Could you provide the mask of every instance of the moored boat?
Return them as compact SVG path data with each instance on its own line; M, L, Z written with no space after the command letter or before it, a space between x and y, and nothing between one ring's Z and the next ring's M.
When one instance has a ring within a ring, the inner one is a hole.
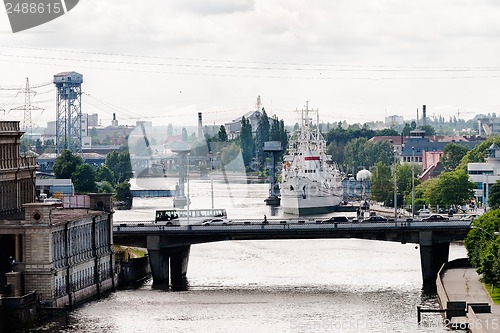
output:
M320 132L319 127L319 116L317 111L309 110L307 104L305 109L300 110L301 116L301 122L299 130L293 135L290 141L287 153L284 157L282 175L280 186L281 194L281 204L284 213L299 215L308 215L334 212L343 199L342 177L340 172L330 155L326 154L326 142ZM310 117L311 112L317 114L315 125Z

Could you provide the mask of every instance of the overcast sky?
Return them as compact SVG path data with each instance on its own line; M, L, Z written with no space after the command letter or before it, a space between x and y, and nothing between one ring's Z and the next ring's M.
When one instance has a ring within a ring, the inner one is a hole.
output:
M223 124L253 109L259 94L269 115L275 114L291 126L296 120L295 109L303 107L308 100L310 108L319 109L320 118L326 122L362 123L396 114L411 120L426 103L429 116L458 116L468 120L478 113L500 112L500 2L493 0L443 0L439 1L373 0L168 0L131 1L81 0L77 6L65 15L33 29L13 34L5 11L0 14L0 106L0 120L23 118L22 111L8 111L24 102L24 95L15 96L16 90L4 90L10 87L23 87L28 76L32 85L42 85L51 82L53 75L62 71L76 71L84 75L83 112L99 114L103 125L109 125L114 111L121 124L134 124L138 120L151 120L155 124L196 125L197 112L203 112L204 124ZM42 124L55 118L55 88L50 84L35 89L38 93L33 99L33 104L45 108L43 112L33 111L32 120Z

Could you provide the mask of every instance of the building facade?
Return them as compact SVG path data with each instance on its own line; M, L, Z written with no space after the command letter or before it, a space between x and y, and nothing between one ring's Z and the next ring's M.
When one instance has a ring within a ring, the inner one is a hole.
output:
M37 167L35 157L20 156L20 143L21 137L24 133L20 131L19 121L0 121L0 216L21 211L23 204L33 202L35 195L35 187L34 176Z
M476 188L474 191L475 200L480 205L488 205L488 200L487 202L490 187L500 180L500 148L495 142L487 149L488 156L485 163L468 163L467 170L470 180L476 184Z
M114 287L116 274L114 264L112 230L113 214L111 194L90 194L87 206L82 209L69 209L57 208L53 204L35 202L35 174L36 166L34 158L22 157L19 152L19 142L23 133L19 131L19 122L0 122L0 295L18 297L36 291L40 299L45 305L58 307L70 305Z

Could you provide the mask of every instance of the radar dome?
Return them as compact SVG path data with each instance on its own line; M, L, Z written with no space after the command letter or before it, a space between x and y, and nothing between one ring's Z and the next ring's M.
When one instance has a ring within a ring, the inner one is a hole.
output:
M368 180L372 178L372 173L369 171L365 169L361 170L356 174L356 180L361 181L363 181Z

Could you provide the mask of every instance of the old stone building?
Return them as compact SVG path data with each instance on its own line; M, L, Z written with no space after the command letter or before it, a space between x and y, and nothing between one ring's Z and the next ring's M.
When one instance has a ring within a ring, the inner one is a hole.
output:
M26 157L20 155L20 141L23 134L20 130L18 121L0 121L0 216L21 211L23 204L33 202L35 194L35 180L34 176L36 169L36 162L34 157Z
M115 277L112 243L112 222L113 210L111 194L90 194L87 207L77 209L67 209L56 207L52 204L35 202L35 160L21 156L19 152L19 145L22 134L19 129L19 122L0 122L0 292L3 296L18 297L35 291L47 306L61 306L70 305L114 287Z

